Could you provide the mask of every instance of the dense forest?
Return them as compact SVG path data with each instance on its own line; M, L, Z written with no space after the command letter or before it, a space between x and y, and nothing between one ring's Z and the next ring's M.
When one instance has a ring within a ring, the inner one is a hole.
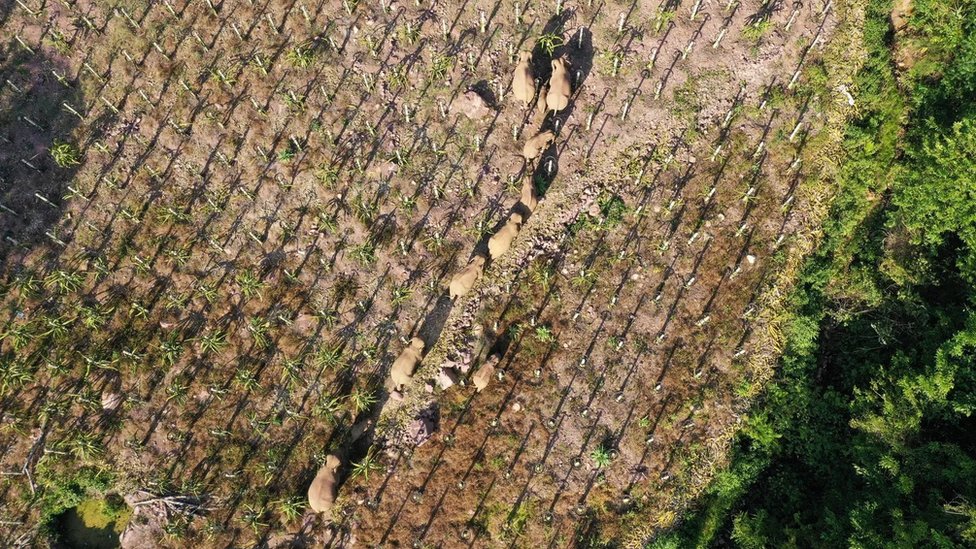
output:
M656 539L654 547L972 547L976 545L976 354L976 92L976 0L922 0L899 2L893 17L889 0L870 0L864 37L869 57L857 79L858 115L845 134L847 159L838 184L838 193L819 252L810 260L793 298L788 343L777 377L753 409L737 441L730 467L716 478L703 501L676 529Z

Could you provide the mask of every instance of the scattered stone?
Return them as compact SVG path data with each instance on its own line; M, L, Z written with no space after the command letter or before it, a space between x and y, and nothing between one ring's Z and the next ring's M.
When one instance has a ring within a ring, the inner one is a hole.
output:
M439 417L439 413L435 403L432 406L422 411L418 415L407 427L407 438L406 442L415 446L419 446L426 442L437 429Z
M522 406L519 402L515 402L512 406L512 411L516 413L520 412L522 410Z
M306 549L313 546L306 534L299 532L297 533L287 532L273 534L268 538L267 547L270 549ZM326 532L326 538L331 539L331 532ZM327 541L325 546L329 546Z
M437 378L437 382L441 389L444 390L448 389L458 383L458 373L452 368L441 368Z
M469 90L462 95L458 100L456 104L458 110L463 114L470 119L475 120L481 119L487 116L491 113L491 109L485 99L474 90Z
M119 544L120 549L144 549L158 546L158 541L165 538L164 526L169 522L169 513L164 503L160 501L152 503L138 504L147 498L142 494L131 494L124 496L125 503L133 509L133 513L126 527L120 535Z
M746 258L747 262L751 265L754 265L756 262L756 257L752 255L747 255Z
M442 365L442 369L452 369L460 372L466 374L470 369L470 362L465 362L454 360L446 360Z
M112 391L107 391L102 394L101 401L103 411L110 412L115 410L122 404L124 397L120 393Z

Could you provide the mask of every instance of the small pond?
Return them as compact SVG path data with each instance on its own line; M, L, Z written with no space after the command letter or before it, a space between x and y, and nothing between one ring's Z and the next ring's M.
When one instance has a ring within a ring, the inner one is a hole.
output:
M120 545L120 536L133 512L119 496L109 496L104 498L94 498L86 499L76 507L67 510L56 521L61 546L70 549L117 549Z

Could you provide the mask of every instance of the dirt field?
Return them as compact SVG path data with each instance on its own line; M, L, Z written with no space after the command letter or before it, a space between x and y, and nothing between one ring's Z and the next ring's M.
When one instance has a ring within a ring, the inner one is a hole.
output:
M112 472L114 492L192 496L201 506L168 514L160 545L197 547L302 546L497 547L596 545L602 539L638 542L670 520L712 469L762 376L749 366L767 354L761 318L785 266L804 251L794 243L815 228L821 156L831 138L824 113L847 100L819 62L834 33L840 7L822 2L501 2L187 2L24 2L0 5L0 282L0 366L2 370L0 541L29 547L44 534L45 493L85 466ZM539 121L512 96L511 77L519 50L531 50L536 78L548 80L551 56L568 59L573 90L568 107ZM452 302L445 286L515 210L524 178L531 178L541 199L506 254L490 262L470 293ZM346 462L334 517L319 517L303 508L308 485L330 451ZM429 349L412 381L392 398L386 381L392 361L415 334ZM521 158L524 139L549 128L557 137L536 161ZM483 392L463 382L491 354L498 369ZM437 418L431 438L414 432L420 416ZM457 386L441 389L444 367L457 368ZM371 425L355 442L351 428Z

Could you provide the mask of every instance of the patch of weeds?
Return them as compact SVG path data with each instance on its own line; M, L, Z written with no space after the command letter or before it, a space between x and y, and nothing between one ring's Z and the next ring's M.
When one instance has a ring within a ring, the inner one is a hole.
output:
M87 500L101 498L111 489L114 478L112 474L96 467L81 467L68 474L50 469L47 460L43 460L37 465L36 478L38 487L40 516L39 521L41 533L56 541L59 537L58 520L65 511L75 508ZM126 508L123 502L120 507L113 503L110 509L113 519L122 517Z
M505 534L504 538L509 539L515 539L523 534L528 523L533 514L534 507L531 501L524 501L508 515L505 525Z
M624 201L620 196L615 194L603 193L598 199L601 214L604 220L604 223L607 228L611 228L615 227L621 223L627 211L627 207Z
M66 142L55 142L50 149L50 153L55 164L62 168L66 168L80 164L80 153L76 147Z
M555 50L565 44L565 41L561 35L553 32L549 32L544 34L537 39L537 45L547 56L552 57Z
M452 57L442 55L438 55L432 59L428 73L429 77L432 81L443 81L446 77L448 73L453 66L454 62Z
M765 19L743 27L742 37L747 41L754 45L758 45L767 34L772 27L771 21Z

